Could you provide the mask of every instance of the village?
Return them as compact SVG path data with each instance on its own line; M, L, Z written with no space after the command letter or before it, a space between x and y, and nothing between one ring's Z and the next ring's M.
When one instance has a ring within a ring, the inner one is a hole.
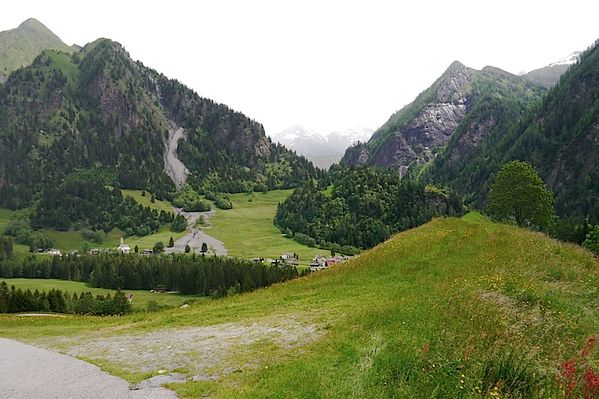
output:
M127 254L136 253L140 255L151 255L160 252L153 249L138 249L134 252L129 244L125 243L122 237L119 244L116 249L104 248L91 248L85 252L90 255L98 255L104 253L117 253L127 255ZM311 272L323 270L331 266L342 263L350 259L350 256L332 254L328 257L318 254L312 258L309 267ZM287 265L298 267L300 266L300 259L297 253L282 253L278 258L274 258L255 257L250 260L255 263L268 264L272 266ZM53 248L41 253L52 256L63 256L63 253L58 249ZM200 253L204 255L210 252L206 245L202 245ZM72 256L80 256L81 254L77 251L71 251L64 255Z

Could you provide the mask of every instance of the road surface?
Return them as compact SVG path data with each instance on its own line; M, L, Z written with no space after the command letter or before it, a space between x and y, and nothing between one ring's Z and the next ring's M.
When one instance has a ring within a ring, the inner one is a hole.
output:
M191 232L176 241L175 242L173 247L164 249L166 253L183 253L186 245L190 246L192 252L200 253L203 242L207 244L208 250L207 254L214 254L218 256L226 256L228 251L223 242L207 234L202 230L195 227L196 222L200 216L203 216L206 223L209 223L210 218L215 215L215 211L203 212L186 212L179 208L175 208L175 213L183 215L186 219L189 226L191 226Z
M103 372L96 366L66 355L56 353L12 340L0 338L0 396L4 399L36 399L40 398L51 399L152 399L167 399L176 398L174 392L161 387L150 387L140 384L140 389L133 387L127 382L121 379Z

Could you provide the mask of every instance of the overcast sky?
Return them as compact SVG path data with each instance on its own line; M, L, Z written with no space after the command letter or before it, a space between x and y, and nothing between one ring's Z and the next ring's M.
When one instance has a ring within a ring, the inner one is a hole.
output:
M123 44L133 58L195 89L200 95L222 102L264 124L269 135L296 123L325 133L357 126L376 128L383 124L392 113L411 101L426 88L456 59L476 69L491 65L516 73L537 68L564 57L573 51L585 49L599 38L599 1L473 1L325 1L258 1L254 0L220 1L117 1L107 0L92 2L19 0L3 4L0 16L0 30L12 29L29 17L37 18L67 43L83 45L99 37L107 37Z

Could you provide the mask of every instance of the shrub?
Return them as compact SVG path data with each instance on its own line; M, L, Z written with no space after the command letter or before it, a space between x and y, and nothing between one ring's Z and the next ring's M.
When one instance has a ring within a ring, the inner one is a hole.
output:
M87 229L82 232L82 237L86 240L88 240L97 243L101 243L103 242L105 238L105 234L102 230L98 231L92 230Z

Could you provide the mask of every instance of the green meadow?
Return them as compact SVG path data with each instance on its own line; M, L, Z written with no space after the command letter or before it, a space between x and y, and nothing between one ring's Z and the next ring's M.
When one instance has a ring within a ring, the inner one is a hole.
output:
M52 289L57 289L68 292L71 294L75 293L79 294L82 292L90 292L94 295L99 295L114 294L115 290L91 287L82 282L71 281L52 279L34 279L18 278L4 279L0 278L0 282L5 281L9 287L13 285L17 288L44 291ZM173 307L182 305L187 300L191 300L206 299L202 296L186 295L166 293L154 293L142 290L123 290L126 295L133 294L132 303L135 310L142 310L147 308L148 302L153 301L160 305Z
M273 223L278 204L282 202L291 194L293 190L276 190L265 193L243 193L229 195L234 209L226 210L217 209L216 214L211 221L212 226L205 229L206 233L222 241L229 251L229 255L244 258L262 257L267 258L278 258L281 254L289 252L298 254L300 258L300 264L307 266L316 254L328 255L329 251L305 246L285 237Z
M97 341L135 334L157 333L177 335L189 328L238 325L257 326L268 322L281 330L294 323L305 329L295 345L283 345L268 337L251 345L234 347L221 362L209 370L192 368L200 363L194 351L176 356L189 356L189 367L178 371L191 375L215 374L214 379L169 385L180 397L265 398L563 398L562 387L555 381L562 362L578 355L588 338L599 333L599 260L586 250L548 238L542 234L507 225L493 223L476 213L461 218L436 219L418 228L401 233L346 263L282 284L219 300L201 301L188 308L120 317L81 317L25 319L8 315L0 316L0 335L64 350L90 338ZM132 358L115 360L98 353L88 359L108 370L132 381L142 378ZM589 353L588 363L595 366L599 365L599 356L596 350ZM66 337L60 345L53 343L60 337Z

